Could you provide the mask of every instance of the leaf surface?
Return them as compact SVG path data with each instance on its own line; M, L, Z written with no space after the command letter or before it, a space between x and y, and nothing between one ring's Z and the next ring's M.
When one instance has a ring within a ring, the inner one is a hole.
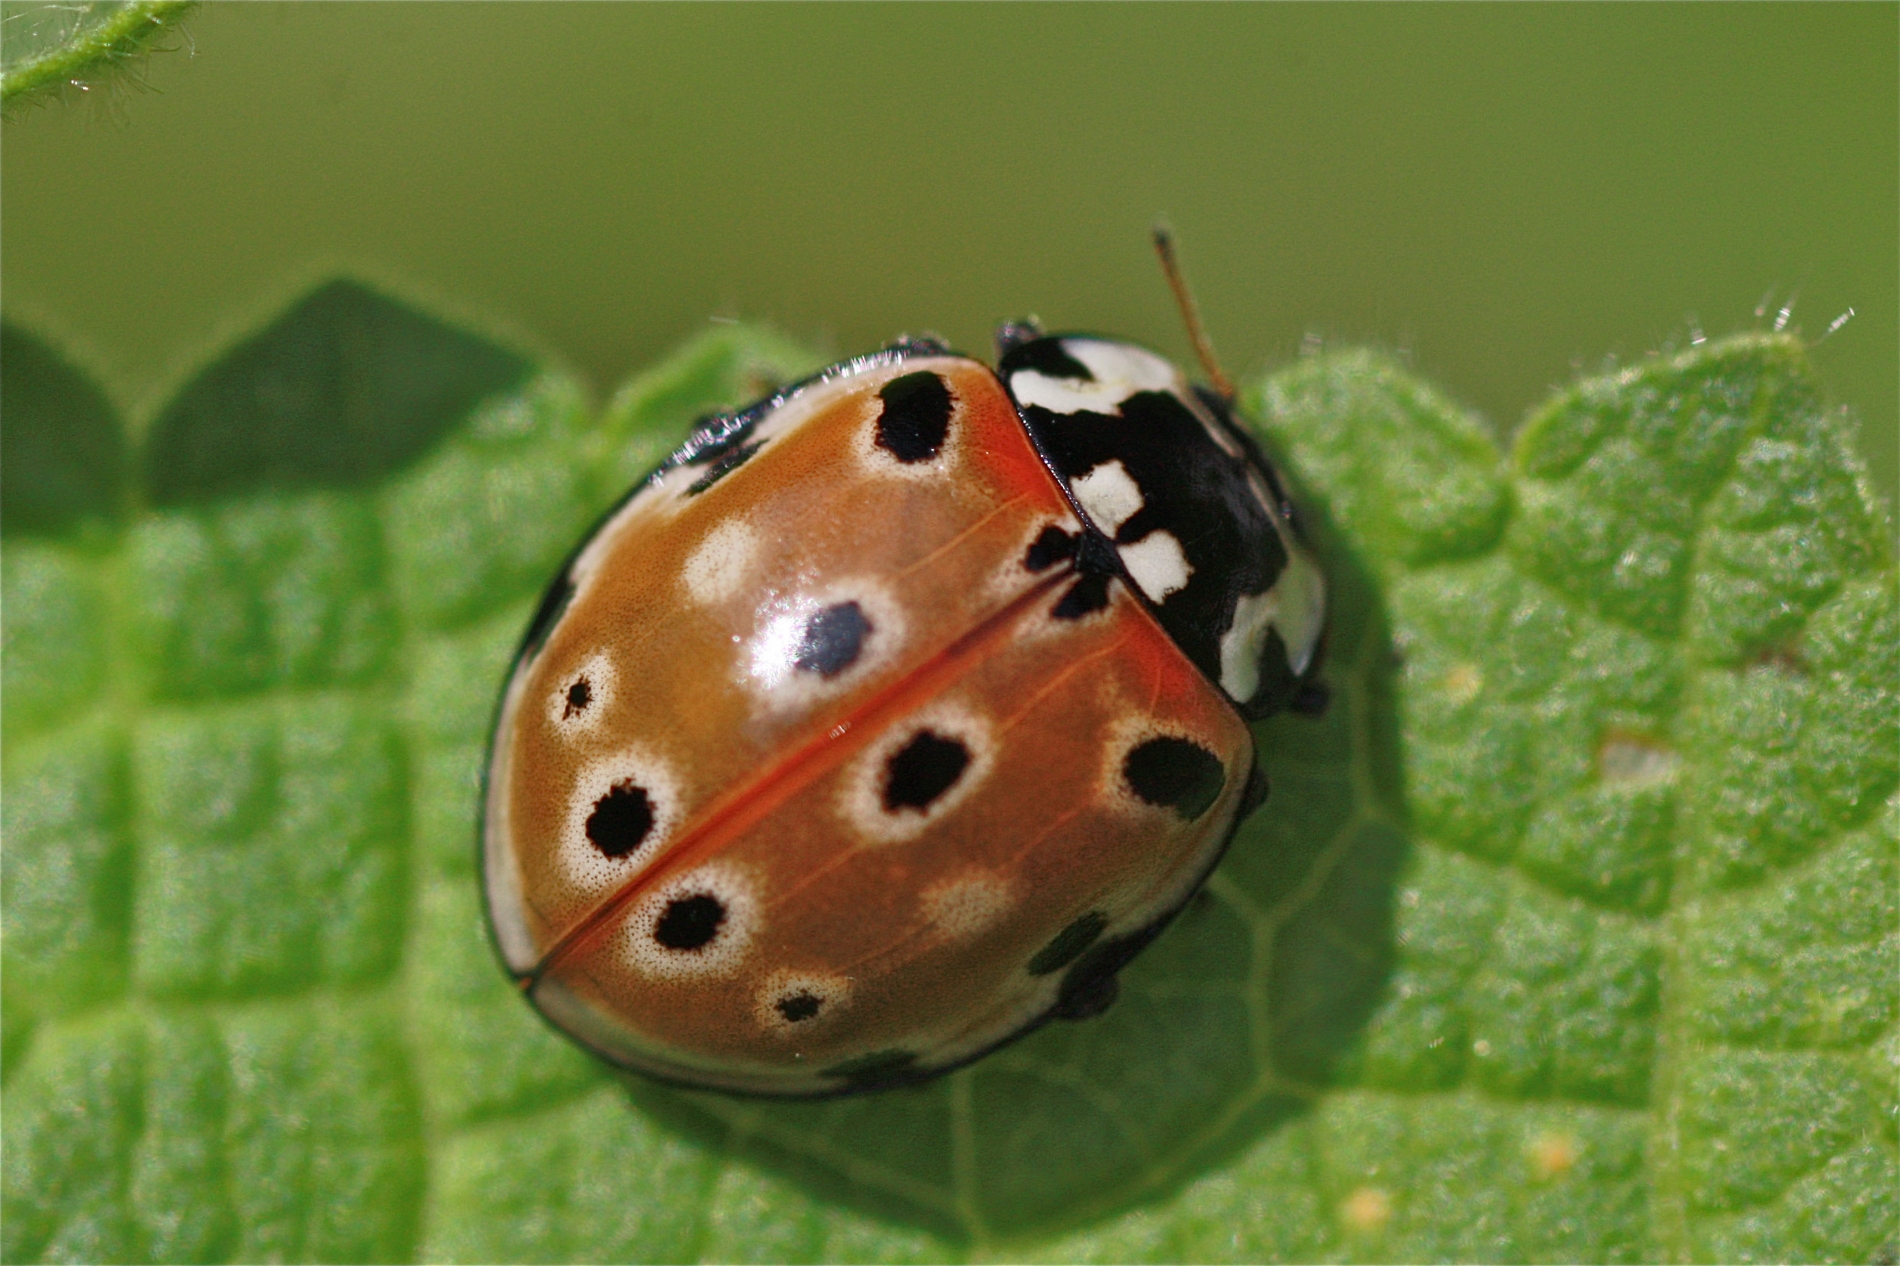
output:
M110 81L112 75L126 73L136 59L158 46L158 41L195 6L194 0L8 0L0 6L0 104L10 105L70 88L86 93Z
M610 1073L539 1023L503 979L481 929L472 827L492 698L540 588L586 525L704 414L813 367L809 355L755 329L723 328L691 344L596 411L559 373L359 285L336 281L214 357L131 442L98 388L28 332L5 332L4 743L4 1259L9 1260L1314 1260L1865 1260L1895 1243L1900 914L1896 912L1896 591L1889 528L1795 340L1747 335L1569 387L1532 415L1506 458L1477 420L1385 360L1363 351L1305 360L1252 386L1245 403L1298 482L1334 586L1329 713L1259 727L1272 792L1204 893L1124 977L1123 999L1098 1021L1056 1025L927 1087L820 1103L767 1103L673 1090Z

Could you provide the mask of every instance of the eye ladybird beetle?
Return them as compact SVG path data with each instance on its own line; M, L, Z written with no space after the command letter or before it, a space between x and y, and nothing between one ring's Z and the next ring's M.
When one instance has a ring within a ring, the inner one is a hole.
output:
M1171 363L1132 343L1004 326L996 370L927 339L903 340L707 421L589 534L551 585L527 632L503 693L486 776L482 862L490 924L508 972L547 1019L608 1060L671 1081L750 1094L812 1096L919 1081L961 1064L1051 1018L1091 1016L1114 999L1115 975L1193 895L1264 788L1247 720L1316 698L1325 586L1275 474L1216 393L1193 388Z

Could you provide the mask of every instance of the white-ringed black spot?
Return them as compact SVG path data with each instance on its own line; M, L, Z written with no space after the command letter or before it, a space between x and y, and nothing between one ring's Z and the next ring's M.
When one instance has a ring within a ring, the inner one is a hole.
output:
M874 628L857 602L849 601L828 606L814 615L805 624L793 664L796 668L828 678L835 677L856 662L860 655L864 641Z
M1024 559L1024 568L1033 573L1042 571L1057 563L1074 557L1078 548L1077 535L1066 532L1053 524L1045 527L1027 549Z
M614 783L596 802L585 823L586 837L605 857L617 859L627 856L637 849L652 829L655 817L652 803L645 789L626 779Z
M654 928L654 939L667 949L690 952L700 950L714 939L727 914L724 904L710 894L700 893L677 898L669 902Z
M1144 741L1129 751L1123 762L1123 774L1132 791L1146 803L1175 810L1184 820L1196 820L1218 800L1225 782L1225 770L1215 753L1190 740L1170 735Z
M970 763L970 749L961 741L924 728L888 760L883 796L884 809L892 814L904 809L923 811L954 785Z
M1085 952L1100 936L1109 923L1107 915L1099 911L1091 911L1079 917L1061 931L1033 957L1027 965L1027 972L1033 976L1048 975L1067 966Z
M822 1001L817 995L807 991L798 991L780 997L775 1004L777 1011L787 1022L798 1023L815 1017L821 1009Z
M587 709L592 700L592 687L587 677L583 675L570 684L566 692L562 719L570 719Z
M729 979L746 962L761 930L759 881L752 869L722 858L675 875L638 898L616 937L619 960L642 977L664 980ZM783 1024L769 1005L778 995L807 987L824 997L825 991L800 979L777 980L753 997L751 1011L763 1024Z
M764 1032L780 1039L798 1036L798 1030L807 1030L836 1019L839 1012L849 1008L853 981L848 977L820 972L776 971L763 981L754 997L754 1017ZM728 918L735 923L745 916L734 910Z
M920 371L892 379L877 393L884 406L876 424L876 443L902 463L911 464L929 460L937 456L947 436L954 400L947 384L939 375L928 371Z

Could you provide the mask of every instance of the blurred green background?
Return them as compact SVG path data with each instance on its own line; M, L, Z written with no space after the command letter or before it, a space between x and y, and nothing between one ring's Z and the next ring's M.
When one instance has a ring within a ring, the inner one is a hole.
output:
M629 6L594 4L210 4L189 20L186 49L157 56L105 104L26 109L5 123L1 285L8 311L66 342L133 411L167 388L222 331L274 309L315 276L341 266L485 319L562 358L604 391L712 319L759 318L845 353L926 328L980 352L996 319L1027 313L1186 350L1144 235L1157 214L1174 224L1216 341L1237 373L1289 360L1307 338L1399 348L1418 370L1505 426L1577 369L1763 323L1794 297L1793 323L1814 338L1850 306L1858 314L1815 353L1833 399L1858 409L1875 482L1891 495L1900 465L1900 263L1899 8L1891 4L1615 6Z

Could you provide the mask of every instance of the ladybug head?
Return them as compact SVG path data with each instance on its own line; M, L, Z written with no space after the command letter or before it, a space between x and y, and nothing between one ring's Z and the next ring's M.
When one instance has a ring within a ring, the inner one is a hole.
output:
M1093 533L1111 545L1122 577L1140 595L1181 650L1250 718L1293 704L1316 671L1325 607L1324 580L1294 527L1293 510L1272 467L1233 416L1224 395L1192 386L1174 364L1138 344L1086 335L1047 335L1032 321L1006 324L998 331L999 372L1036 447Z

